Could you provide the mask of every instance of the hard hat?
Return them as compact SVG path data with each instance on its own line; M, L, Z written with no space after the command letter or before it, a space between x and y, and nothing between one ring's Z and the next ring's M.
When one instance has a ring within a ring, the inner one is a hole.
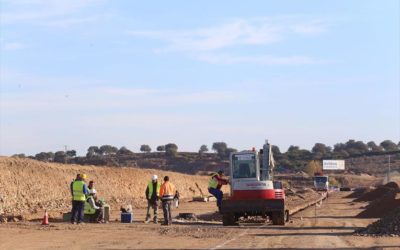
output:
M93 195L97 193L98 192L94 189L90 189L89 192L90 195Z
M87 175L85 174L80 174L80 177L83 179L87 179Z
M222 170L221 168L218 172L219 174L223 174L224 172L223 168Z
M151 181L154 181L158 179L158 176L157 175L153 175L151 179L153 180Z

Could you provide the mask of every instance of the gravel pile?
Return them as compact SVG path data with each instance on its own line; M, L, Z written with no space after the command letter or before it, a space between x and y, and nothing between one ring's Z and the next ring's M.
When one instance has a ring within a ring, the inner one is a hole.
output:
M355 233L357 235L364 235L385 236L389 236L396 237L400 236L400 207L397 207L397 208L379 220L369 225L365 228L357 230Z

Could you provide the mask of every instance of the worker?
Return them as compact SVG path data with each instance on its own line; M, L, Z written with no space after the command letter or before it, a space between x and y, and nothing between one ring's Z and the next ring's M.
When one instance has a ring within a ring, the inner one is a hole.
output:
M152 207L154 215L153 220L153 221L156 225L158 222L158 218L157 220L158 212L159 198L161 185L158 181L158 177L157 175L153 175L150 182L148 184L145 193L146 198L148 203L147 206L147 211L145 223L149 223L151 218L150 214L150 210Z
M88 191L90 195L90 190L94 189L94 182L92 179L90 182L89 180Z
M160 188L160 196L162 201L162 205L164 218L164 223L161 225L168 225L168 226L172 224L172 215L171 217L172 201L173 201L176 194L176 190L174 185L173 184L169 182L169 177L165 175L164 180L164 181Z
M180 195L178 191L179 190L177 190L174 197L173 204L174 204L177 209L179 205L179 203Z
M209 181L208 188L209 193L213 195L217 200L217 205L219 212L221 208L222 199L223 197L223 193L221 190L222 185L225 185L229 183L229 181L228 180L223 178L224 172L222 169L217 172L219 173L213 173Z
M80 175L79 172L74 180L73 178L70 184L70 190L72 198L73 198L73 182L81 177L80 176Z
M88 193L85 181L87 177L86 174L80 174L77 178L72 184L72 197L73 195L72 204L71 219L71 223L74 224L79 223L77 224L83 223L84 217L84 205L86 200L86 196Z
M98 200L97 194L96 190L93 188L89 190L89 194L86 200L84 207L84 212L85 216L89 216L89 221L94 222L100 223L104 222L102 205Z

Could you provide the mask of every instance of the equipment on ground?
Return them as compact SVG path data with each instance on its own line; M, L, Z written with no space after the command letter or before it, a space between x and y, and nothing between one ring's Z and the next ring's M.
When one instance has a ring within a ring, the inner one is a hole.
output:
M266 141L262 149L257 152L254 148L250 151L244 151L230 154L230 183L231 193L229 197L222 199L221 212L224 226L232 225L236 225L240 217L257 216L269 217L274 225L284 225L288 218L288 212L285 208L285 194L281 181L274 181L273 174L274 162L272 150L272 146Z

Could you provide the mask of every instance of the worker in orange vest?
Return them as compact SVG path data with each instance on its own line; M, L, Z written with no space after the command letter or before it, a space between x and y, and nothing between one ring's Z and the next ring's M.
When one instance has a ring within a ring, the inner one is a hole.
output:
M164 181L160 188L160 196L162 201L162 205L164 217L164 223L161 225L171 225L172 223L171 211L172 207L172 202L175 196L176 192L175 186L171 183L169 181L169 177L165 175L164 180Z

